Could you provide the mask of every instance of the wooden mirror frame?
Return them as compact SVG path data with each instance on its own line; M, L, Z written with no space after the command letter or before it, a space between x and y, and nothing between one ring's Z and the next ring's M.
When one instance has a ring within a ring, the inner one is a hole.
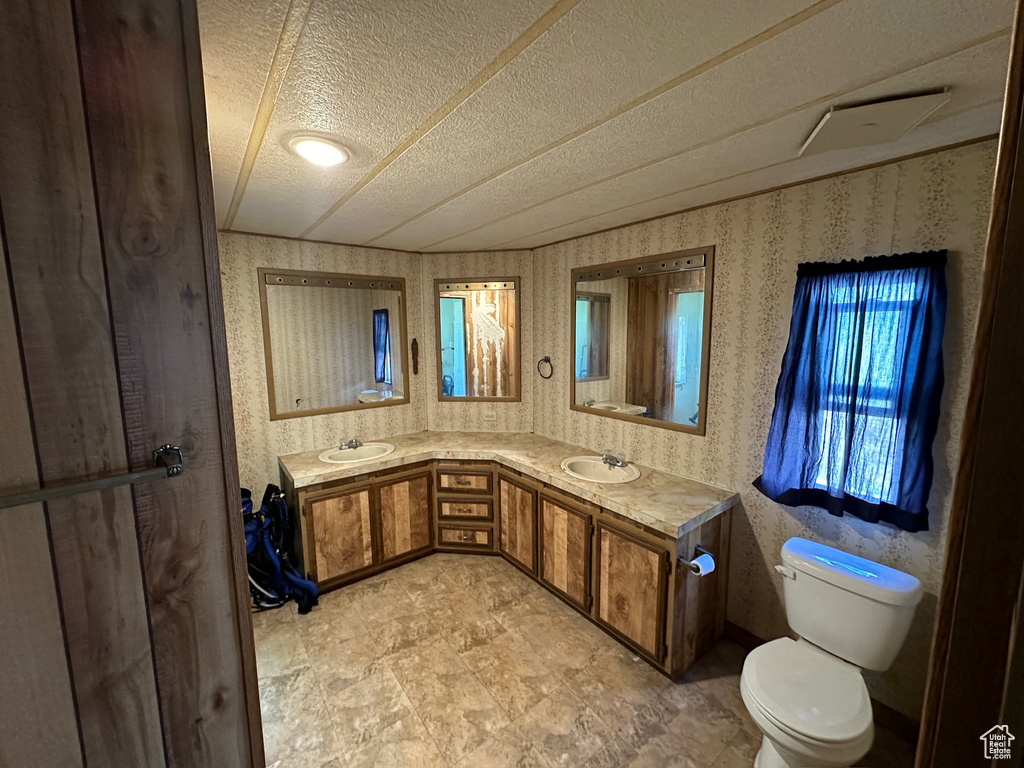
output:
M569 398L570 410L661 428L703 436L706 434L706 420L709 372L715 247L711 246L657 254L626 260L574 268L571 273L570 314L570 359L574 358L576 343L576 331L575 312L577 285L583 278L595 279L610 279L634 276L634 270L651 264L652 269L644 274L657 274L681 271L686 268L677 266L679 261L700 256L704 258L705 281L698 419L696 425L680 424L657 419L590 408L576 403L576 391L575 364L571 365Z
M437 383L437 398L439 403L457 402L521 402L522 382L522 349L521 296L520 292L521 278L517 276L502 277L463 278L455 279L435 279L433 293L435 325L435 340L434 338ZM441 287L457 284L470 285L493 283L512 283L516 295L515 306L515 317L516 331L512 356L516 362L515 372L512 378L514 394L507 396L442 396L443 386L442 376L440 300Z
M296 270L286 270L262 267L257 269L258 276L270 419L270 421L348 411L408 404L410 400L408 345L408 305L405 278L389 276L375 276ZM334 287L345 288L354 287L377 288L379 283L381 289L400 291L402 305L401 330L402 337L401 348L403 396L390 398L376 402L348 404L325 408L283 412L277 411L267 293L268 275L294 279L295 283L281 283L301 287L308 280L319 282L328 281L326 285L312 287ZM336 286L331 285L336 281L343 284Z

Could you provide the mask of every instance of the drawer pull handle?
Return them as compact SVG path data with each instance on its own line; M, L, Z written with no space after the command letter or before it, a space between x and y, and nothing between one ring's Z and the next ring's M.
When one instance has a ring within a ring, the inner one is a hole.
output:
M455 485L460 486L468 486L472 483L469 479L460 477L453 477L451 482Z
M455 511L457 514L466 515L472 515L472 508L467 506L463 506L461 507L456 507Z

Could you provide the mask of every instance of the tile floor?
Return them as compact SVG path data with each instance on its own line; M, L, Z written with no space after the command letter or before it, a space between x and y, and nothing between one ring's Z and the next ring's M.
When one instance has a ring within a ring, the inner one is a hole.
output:
M750 768L761 737L741 702L738 681L744 651L723 641L675 684L534 582L498 557L436 554L322 596L318 607L306 616L297 616L294 605L253 616L267 760L271 768L455 767L480 768L617 767ZM873 752L862 763L886 768L912 765L911 748L890 734L879 732Z

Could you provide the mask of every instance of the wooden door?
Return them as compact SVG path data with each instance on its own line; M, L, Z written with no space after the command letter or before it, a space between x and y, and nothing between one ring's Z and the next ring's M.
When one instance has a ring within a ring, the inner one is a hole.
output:
M537 496L536 491L508 477L499 475L499 551L531 573L536 573L536 518Z
M667 588L665 551L654 546L635 536L598 522L597 527L598 576L597 581L597 618L614 632L659 663L664 657L664 630Z
M307 500L303 516L311 523L314 555L311 563L307 564L315 581L323 584L374 564L371 519L371 507L370 486L365 486L357 489L349 489L332 494Z
M540 496L539 519L540 538L539 543L539 579L559 592L585 612L589 612L591 605L590 585L591 577L592 522L590 513L576 509L572 504L551 495L543 491Z
M378 488L382 557L385 562L415 551L427 549L431 546L431 522L430 493L431 473L427 471L418 475L380 484Z
M154 450L166 442L182 447L185 470L178 478L145 481L0 511L0 681L0 764L15 766L117 766L233 768L264 765L245 563L195 7L192 3L145 0L4 2L0 14L0 212L4 266L0 271L0 398L6 408L0 452L0 496L123 475L152 467Z

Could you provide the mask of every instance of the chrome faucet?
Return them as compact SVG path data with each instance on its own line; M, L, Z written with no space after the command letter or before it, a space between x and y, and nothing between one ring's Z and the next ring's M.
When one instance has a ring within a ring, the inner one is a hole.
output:
M349 440L343 441L340 445L340 450L354 449L358 448L362 446L362 442L358 438L354 437Z
M629 464L625 459L619 458L609 453L607 453L602 456L602 462L612 467L625 467Z
M584 407L591 407L597 402L593 399L586 399L583 403Z

